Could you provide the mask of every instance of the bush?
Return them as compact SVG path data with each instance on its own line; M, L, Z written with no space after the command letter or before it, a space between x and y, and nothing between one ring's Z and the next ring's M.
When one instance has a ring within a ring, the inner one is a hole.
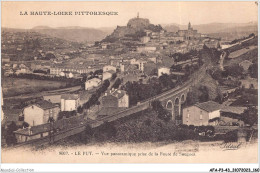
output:
M94 136L97 141L102 142L108 140L109 140L114 137L116 136L117 130L114 125L115 124L108 122L106 122L94 130Z
M224 135L224 142L236 142L238 140L238 136L237 135L238 131L236 130L229 132Z
M16 124L14 124L16 123L12 121L7 127L7 128L3 134L4 134L4 138L6 139L6 144L9 146L13 145L17 143L17 140L15 136L14 131L16 131L18 128Z

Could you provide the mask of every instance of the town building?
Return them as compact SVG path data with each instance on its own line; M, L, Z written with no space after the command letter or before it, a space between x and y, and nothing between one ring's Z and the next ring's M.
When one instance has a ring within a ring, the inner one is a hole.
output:
M109 65L107 65L103 67L103 72L112 71L116 72L116 67Z
M245 60L241 62L240 61L239 66L241 66L242 67L244 71L248 71L249 67L253 64L252 62L248 60Z
M10 58L2 58L2 63L9 63L10 62Z
M72 78L79 78L80 76L80 74L76 72L64 71L63 70L60 74L61 77Z
M119 90L112 90L108 93L104 93L106 94L102 97L101 101L102 107L127 107L125 108L129 107L129 97L127 93L125 92L127 91Z
M125 70L125 65L124 64L120 64L120 72L124 72Z
M162 76L160 75L166 74L170 75L170 68L165 67L161 67L159 68L158 69L158 77Z
M44 100L28 106L24 108L23 112L24 116L24 121L28 123L31 126L35 126L47 123L51 117L52 118L56 121L58 116L58 114L60 111L59 105L58 104L54 104L45 100Z
M60 76L61 72L67 71L70 72L76 72L80 74L85 74L90 72L93 71L98 70L95 68L90 68L86 66L82 65L81 66L79 65L76 67L68 67L62 64L57 64L51 67L50 68L50 74L53 75Z
M114 71L105 71L107 72L103 72L102 78L103 82L104 80L108 80L112 78L112 76L114 73Z
M145 52L155 52L157 48L155 47L157 46L140 46L142 47L137 47L137 51L138 53Z
M140 38L140 41L143 43L148 43L150 41L150 37L146 36L144 36Z
M189 125L200 126L205 125L203 126L212 125L217 125L217 119L215 119L220 117L220 115L221 105L217 103L212 101L207 101L209 102L198 103L194 105L183 109L183 124Z
M77 110L77 109L79 106L79 96L76 94L63 94L65 95L61 95L61 111L72 111Z
M241 119L241 113L242 115L247 108L245 107L239 107L229 106L225 106L227 107L223 107L220 111L220 114L219 125L230 126L244 126L245 124Z
M101 80L97 78L92 78L94 79L87 80L85 83L85 90L90 90L101 85Z
M189 40L196 39L201 37L201 34L197 32L199 31L195 30L191 27L191 23L189 21L188 28L187 30L178 30L177 34L179 34L177 35L184 38L184 40Z
M43 96L43 99L52 103L56 104L60 104L61 102L61 95L59 94L57 95L47 95Z
M243 87L247 89L258 89L258 80L257 79L248 77L249 78L243 79L240 80L241 84L241 87Z

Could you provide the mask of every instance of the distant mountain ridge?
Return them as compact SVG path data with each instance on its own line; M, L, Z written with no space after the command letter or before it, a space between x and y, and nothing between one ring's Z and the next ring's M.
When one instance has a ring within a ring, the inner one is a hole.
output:
M102 40L114 30L114 28L97 28L99 29L94 28L90 28L77 26L61 27L55 27L55 28L47 26L37 26L30 29L8 28L2 27L2 31L7 32L9 31L14 32L38 32L38 33L62 39L69 41L78 42L93 42Z
M199 30L198 31L199 33L208 34L222 32L245 32L243 31L257 32L258 28L258 23L256 22L250 22L246 23L213 23L196 25L192 25L193 29ZM187 29L188 25L181 25L173 23L174 24L169 24L161 25L169 32L176 32L180 29Z
M107 36L111 34L119 37L126 34L126 33L130 34L135 32L135 29L129 28L127 33L125 27L118 27L120 28L112 27L92 28L76 26L61 27L38 26L30 29L2 28L2 31L23 32L31 31L36 32L54 37L55 37L69 41L78 42L91 42L100 41L107 37ZM247 23L213 23L196 25L192 25L193 29L197 29L199 33L208 34L214 34L216 35L222 33L236 33L239 37L239 33L257 33L258 29L258 25L257 22L251 22ZM163 24L161 25L166 31L171 32L176 32L180 29L187 29L188 25L181 25L175 23L171 24ZM125 30L123 31L120 30Z
M39 33L48 35L54 37L60 38L65 40L77 42L90 42L99 41L106 37L111 32L108 30L102 30L93 28L81 27L77 26L61 27L53 28L46 26L39 26L32 28L31 31L39 32Z

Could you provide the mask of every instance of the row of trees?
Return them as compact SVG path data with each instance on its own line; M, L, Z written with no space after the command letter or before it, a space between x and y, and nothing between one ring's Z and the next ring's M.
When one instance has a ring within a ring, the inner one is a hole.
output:
M118 77L112 86L112 88L117 89L118 89L122 82L122 79L119 78Z
M93 93L88 101L89 102L84 103L81 108L80 106L78 109L79 114L80 113L84 113L83 112L84 109L88 109L92 106L94 105L98 105L100 104L99 99L99 98L103 92L104 93L107 90L110 85L110 82L107 80L105 80L99 89L97 89L95 93Z
M158 118L167 122L167 121L171 120L171 116L172 117L170 112L165 109L164 108L159 100L155 100L153 101L152 101L151 105L153 109L157 114Z
M187 93L186 104L188 106L193 105L198 102L204 102L209 101L209 91L207 87L205 86L201 86L197 88L195 86L195 89L194 87L192 91Z
M258 62L254 63L251 65L250 66L248 70L250 77L254 78L258 78L258 63L256 63Z
M168 55L169 57L174 59L174 62L187 61L185 60L191 59L199 54L200 53L196 50L190 50L192 51L182 54L184 53L173 53L172 55L172 53Z
M116 142L147 142L145 141L153 142L174 140L181 141L190 139L195 140L198 135L192 130L185 128L178 127L171 122L160 119L156 111L150 109L144 112L140 112L135 114L129 118L121 119L114 122L109 122L111 123L106 122L101 126L95 129L90 130L90 134L88 131L82 136L88 141L93 140L97 142L111 141ZM82 142L82 137L81 140Z
M145 100L157 95L165 91L173 88L182 83L186 80L188 79L187 75L183 76L170 75L166 74L162 74L159 78L153 78L149 79L149 83L147 84L143 84L142 82L138 82L134 81L135 82L128 82L120 88L126 91L127 91L128 95L129 95L130 105L136 105L138 101L139 102L143 100ZM119 81L114 82L118 85L119 83Z

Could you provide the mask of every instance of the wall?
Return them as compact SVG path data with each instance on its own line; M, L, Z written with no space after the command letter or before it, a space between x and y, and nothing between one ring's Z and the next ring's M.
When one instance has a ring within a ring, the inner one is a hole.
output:
M28 123L31 126L39 125L44 123L44 118L43 120L44 114L44 110L38 107L38 106L33 105L25 108L23 114L24 112L24 121Z
M220 110L215 110L217 111L210 112L209 115L209 119L214 119L212 118L220 117Z
M166 74L170 74L170 69L168 68L159 68L158 71L158 77L160 77L163 73Z
M111 70L115 72L116 72L116 67L108 65L103 67L103 72L106 72Z
M129 107L129 96L125 94L123 97L118 100L118 107Z
M109 95L107 96L103 96L102 99L102 107L118 107L118 99L116 97Z
M210 114L206 111L199 108L195 106L193 106L183 109L183 124L190 125L199 126L206 125L204 126L208 125L209 115ZM215 115L214 113L213 115ZM202 120L201 118L202 116Z
M61 111L72 111L77 109L78 105L79 105L78 100L67 100L61 99L61 103L62 107L61 105Z
M47 123L50 117L53 117L55 121L56 120L57 120L58 113L60 112L60 108L59 107L55 107L53 108L44 110L44 112L43 123Z
M103 73L103 74L102 80L105 81L103 80L109 79L113 76L112 75L111 73L105 73L107 72Z
M95 87L98 87L101 83L101 81L99 82L94 81L90 80L88 81L86 81L85 84L85 90L89 90Z

